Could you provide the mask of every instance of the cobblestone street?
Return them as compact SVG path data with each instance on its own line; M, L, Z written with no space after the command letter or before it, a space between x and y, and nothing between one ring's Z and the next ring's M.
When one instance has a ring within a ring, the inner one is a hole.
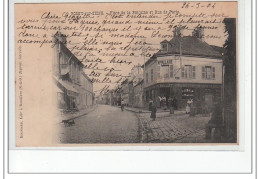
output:
M76 125L65 127L61 122L59 125L60 127L59 142L64 143L137 143L140 141L138 120L134 114L134 113L127 111L122 112L120 108L107 105L98 105L95 110L86 115L82 116L78 118L74 119Z
M158 113L156 121L152 121L149 113L142 113L137 115L140 120L142 127L142 137L141 142L146 143L200 143L209 142L204 139L205 137L205 125L209 120L209 116L202 116L190 117L186 114L179 114L169 115L169 113Z
M164 111L157 113L156 121L152 121L150 117L150 112L146 111L141 113L130 111L130 108L122 112L120 108L118 107L106 105L98 105L94 110L86 115L75 118L75 125L67 127L61 123L59 124L60 128L59 141L62 143L200 143L211 142L205 140L205 125L209 120L210 116L201 116L199 115L192 117L182 111L175 111L175 114L169 114L169 111L164 112Z

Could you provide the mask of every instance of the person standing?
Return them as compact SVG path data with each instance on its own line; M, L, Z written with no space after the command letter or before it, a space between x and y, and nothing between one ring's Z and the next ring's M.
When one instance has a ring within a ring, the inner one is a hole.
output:
M121 105L121 110L124 111L124 108L125 104L123 99L122 98Z
M152 106L153 102L150 98L149 105L149 111L152 111Z
M176 97L174 95L173 102L173 106L176 111L178 109L178 105Z
M155 104L153 102L151 108L151 113L150 117L151 117L154 122L156 118L156 113L157 109Z

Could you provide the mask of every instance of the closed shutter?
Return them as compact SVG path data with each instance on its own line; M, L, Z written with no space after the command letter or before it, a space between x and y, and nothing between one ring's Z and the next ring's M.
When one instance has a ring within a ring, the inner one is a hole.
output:
M151 82L153 82L153 69L151 69Z
M184 78L184 67L182 67L181 70L182 78Z
M194 66L192 66L192 78L196 78L196 67Z
M173 65L170 65L170 77L173 77Z
M215 67L212 67L212 78L215 79Z
M160 76L160 65L158 65L157 75L157 79L160 78L161 74Z
M202 67L202 79L205 79L206 76L205 71L205 67Z

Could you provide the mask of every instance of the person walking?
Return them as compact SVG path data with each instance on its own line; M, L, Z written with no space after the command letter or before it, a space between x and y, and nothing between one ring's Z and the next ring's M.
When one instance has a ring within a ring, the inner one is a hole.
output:
M156 113L157 109L155 104L153 102L151 108L151 113L150 117L151 117L154 122L156 118Z
M122 98L121 105L121 110L124 111L124 108L125 104L123 99Z

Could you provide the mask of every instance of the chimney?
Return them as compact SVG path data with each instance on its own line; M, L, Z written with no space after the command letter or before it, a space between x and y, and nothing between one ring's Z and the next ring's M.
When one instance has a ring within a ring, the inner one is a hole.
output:
M195 28L192 33L192 36L197 38L201 40L202 41L204 41L204 29L200 26L199 26Z
M176 26L174 29L173 33L174 37L181 37L183 32L184 27L182 26Z

